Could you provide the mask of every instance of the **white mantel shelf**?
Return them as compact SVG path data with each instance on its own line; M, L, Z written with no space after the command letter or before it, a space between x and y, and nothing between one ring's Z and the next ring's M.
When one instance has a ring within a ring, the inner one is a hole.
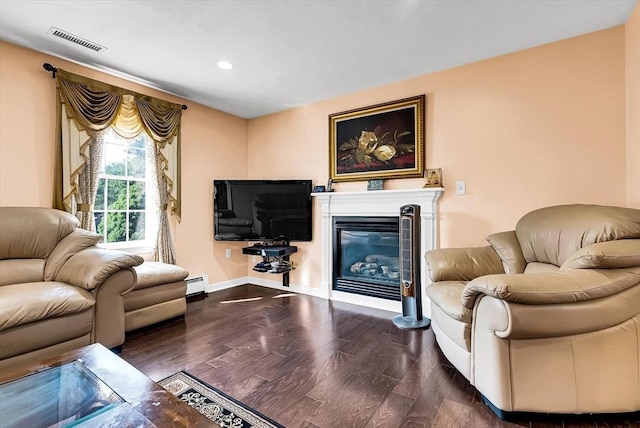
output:
M333 217L340 216L400 216L400 207L409 204L415 204L420 206L421 227L420 250L421 254L436 247L438 228L438 211L437 201L445 190L441 187L366 191L336 192L326 192L312 193L313 197L317 198L321 206L322 224L322 271L321 288L327 293L325 298L387 310L398 313L402 313L401 302L392 301L336 291L332 290L332 254L333 236L332 231ZM421 279L423 302L423 312L426 316L430 316L429 301L424 290L428 282L425 265L421 264Z

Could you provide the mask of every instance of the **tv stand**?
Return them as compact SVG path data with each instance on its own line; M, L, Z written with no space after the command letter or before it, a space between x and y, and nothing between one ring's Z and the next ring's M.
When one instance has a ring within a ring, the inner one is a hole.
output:
M252 268L258 272L276 274L282 274L282 283L283 287L289 287L289 272L294 269L289 260L289 256L297 251L297 247L289 245L289 241L272 241L268 242L258 243L242 249L243 254L261 256L263 260Z

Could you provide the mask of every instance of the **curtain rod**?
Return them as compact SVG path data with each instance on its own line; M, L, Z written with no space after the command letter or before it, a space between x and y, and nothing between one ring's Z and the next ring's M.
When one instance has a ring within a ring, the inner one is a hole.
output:
M44 63L43 66L43 68L47 71L52 73L52 78L54 78L55 79L58 69L50 64L48 63ZM188 106L184 104L182 104L181 107L182 110L187 110L188 108Z

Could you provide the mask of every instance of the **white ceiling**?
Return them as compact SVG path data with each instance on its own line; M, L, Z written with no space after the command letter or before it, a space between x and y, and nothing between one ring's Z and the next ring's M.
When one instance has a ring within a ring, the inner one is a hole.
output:
M348 93L623 24L627 20L637 0L482 0L450 1L368 0L340 1L316 0L238 0L234 1L154 0L102 1L0 0L0 39L63 58L173 94L245 118L251 118ZM106 47L98 53L46 34L52 26ZM230 61L235 68L225 72L216 66L220 59Z

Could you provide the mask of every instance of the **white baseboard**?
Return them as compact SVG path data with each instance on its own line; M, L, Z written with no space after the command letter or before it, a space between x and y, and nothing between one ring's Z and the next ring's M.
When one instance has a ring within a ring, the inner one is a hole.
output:
M336 291L331 291L330 296L330 300L353 304L397 313L402 313L402 303L399 301L388 300L351 293Z
M400 301L394 301L349 293L334 291L328 293L321 288L310 287L291 283L289 287L284 287L281 280L273 280L252 276L248 276L215 283L205 286L205 292L209 293L247 284L251 284L279 290L293 292L351 304L384 310L396 313L402 313L402 305Z
M282 280L270 280L252 276L247 277L247 282L253 284L266 287L280 290L285 291L294 292L302 294L314 296L316 297L327 298L320 289L296 284L290 283L290 287L284 287L282 284Z
M242 277L229 280L223 281L206 285L205 288L205 293L209 293L226 289L231 288L249 283L249 277Z

